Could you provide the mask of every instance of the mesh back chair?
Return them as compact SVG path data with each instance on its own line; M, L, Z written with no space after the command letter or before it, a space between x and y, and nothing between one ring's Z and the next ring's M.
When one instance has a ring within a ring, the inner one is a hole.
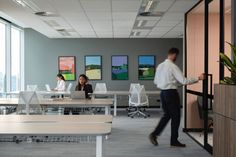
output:
M204 120L203 104L202 101L203 103L203 97L202 96L198 96L197 99L198 110L199 116L201 120ZM213 112L210 110L208 110L208 121L210 121L209 126L208 124L208 128L209 130L212 125L213 127ZM208 99L208 103L209 105L211 100L212 101L211 99Z
M37 92L31 91L23 91L25 92L20 92L19 97L17 109L17 114L42 114L42 109L40 105L38 97L36 93Z
M38 87L36 86L38 85L27 85L27 86L26 90L29 91L36 91Z
M132 90L136 87L139 87L141 85L138 83L132 83L131 82L129 91L131 94Z
M131 83L130 86L129 92L130 94L133 90L133 89L141 87L140 86L140 84L138 83ZM126 109L129 113L130 112L134 109L136 109L132 106L130 106Z
M132 91L130 95L129 96L129 106L135 108L135 111L129 112L128 115L129 116L132 118L135 116L143 116L145 118L149 117L150 115L146 113L145 109L144 108L149 106L149 102L148 97L146 94L145 89L143 85L139 86L135 86Z

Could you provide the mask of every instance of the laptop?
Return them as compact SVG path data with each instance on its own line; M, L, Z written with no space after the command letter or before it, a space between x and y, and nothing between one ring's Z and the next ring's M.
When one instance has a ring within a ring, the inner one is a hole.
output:
M50 84L45 84L45 86L47 91L51 91L51 89L49 85Z
M71 94L71 98L74 99L85 99L86 98L85 95L85 91L72 91Z

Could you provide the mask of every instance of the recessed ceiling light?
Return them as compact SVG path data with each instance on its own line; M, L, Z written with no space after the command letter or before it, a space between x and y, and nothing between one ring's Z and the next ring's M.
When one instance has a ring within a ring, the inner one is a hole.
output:
M34 12L39 12L40 10L40 8L31 0L14 0L12 1L23 7L27 7L28 8Z
M58 15L52 12L42 11L38 12L36 12L33 14L40 16L44 16L51 17L54 16L52 17L57 16L58 16Z

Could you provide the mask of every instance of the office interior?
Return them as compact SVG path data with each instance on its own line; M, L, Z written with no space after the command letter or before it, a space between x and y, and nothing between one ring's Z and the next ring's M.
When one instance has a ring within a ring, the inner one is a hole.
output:
M70 83L73 92L79 80L79 74L86 74L86 57L101 57L100 77L88 80L94 91L96 84L105 83L107 90L110 94L97 97L103 99L116 99L117 110L113 103L108 111L101 109L87 110L83 105L79 115L89 115L87 116L109 114L113 116L110 134L103 139L102 151L90 144L88 138L77 138L68 142L68 138L62 142L54 141L37 143L29 140L20 143L1 141L0 156L28 156L27 149L32 156L99 156L137 156L163 156L170 157L176 155L181 157L192 156L213 156L214 146L214 84L219 84L223 77L232 75L219 61L219 51L231 56L231 49L228 43L235 43L234 34L234 14L235 2L231 0L41 0L0 0L0 101L19 97L16 93L20 91L26 91L28 86L37 85L37 91L46 91L45 84L52 88L56 87L56 77L59 72L60 64L60 57L74 57L74 79L66 81L67 87ZM163 113L159 94L159 90L153 82L153 78L142 79L140 75L140 57L153 57L155 68L166 59L167 53L171 47L177 47L180 51L176 64L187 78L195 77L202 73L207 74L206 79L195 84L178 88L182 106L181 124L179 129L181 142L187 143L187 148L169 148L170 123L159 139L159 147L154 147L149 143L148 135L154 129ZM139 111L151 116L129 116L129 93L125 94L135 82L144 86L148 97L148 107ZM113 77L113 58L120 56L127 57L127 73L125 78L118 79ZM17 115L15 107L0 106L1 115ZM64 107L55 107L48 109L45 116L63 114ZM93 137L90 141L94 142Z

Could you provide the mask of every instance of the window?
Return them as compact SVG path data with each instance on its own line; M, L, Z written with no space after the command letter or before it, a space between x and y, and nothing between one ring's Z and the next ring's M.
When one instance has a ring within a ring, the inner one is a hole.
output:
M12 27L11 30L11 91L15 91L20 90L20 58L21 46L20 39L21 33L19 29L14 27Z
M5 65L6 62L4 61L6 60L5 53L6 52L5 49L6 42L5 41L6 37L5 33L6 35L6 30L5 32L6 27L4 23L1 23L1 20L0 23L0 42L1 40L0 45L0 92L6 91L5 90L5 80L6 76L5 71L6 66Z
M0 92L13 91L17 91L23 89L24 85L23 68L22 64L23 54L22 49L23 44L23 40L22 36L23 34L23 30L17 27L10 23L6 22L0 20Z

